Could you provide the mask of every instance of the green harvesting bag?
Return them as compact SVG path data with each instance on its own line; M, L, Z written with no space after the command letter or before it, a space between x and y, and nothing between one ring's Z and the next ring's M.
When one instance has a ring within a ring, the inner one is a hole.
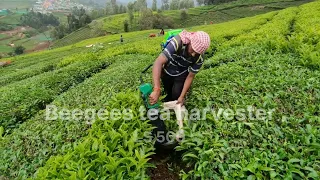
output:
M177 35L184 30L181 29L178 29L169 31L167 33L166 32L164 38L161 44L161 48L162 50L166 47L169 42L171 38Z

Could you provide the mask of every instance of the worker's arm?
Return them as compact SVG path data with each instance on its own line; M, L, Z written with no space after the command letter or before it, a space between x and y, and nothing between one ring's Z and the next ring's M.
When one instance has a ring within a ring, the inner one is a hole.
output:
M198 73L202 66L203 62L203 59L201 54L198 58L197 62L188 69L189 73L185 81L184 86L177 103L182 104L184 103L184 99L187 93L190 88L194 78L197 73Z
M150 103L151 105L155 104L158 100L160 96L160 79L163 65L167 62L167 59L165 55L161 54L159 56L154 63L152 71L153 75L153 84L154 90L151 94L149 98Z
M180 45L179 46L178 41L174 40L177 38L175 37L173 37L162 52L156 60L153 67L153 84L154 90L151 94L149 99L151 104L155 104L158 100L160 96L160 80L162 69L164 64L168 63L172 57L173 54L176 53Z
M190 71L184 83L183 89L181 93L177 103L181 103L182 104L184 103L184 99L187 93L190 88L194 78L196 74L191 72Z
M152 71L153 75L153 80L154 86L152 87L156 88L160 88L160 81L161 73L163 65L167 62L167 58L162 54L161 53L154 63Z

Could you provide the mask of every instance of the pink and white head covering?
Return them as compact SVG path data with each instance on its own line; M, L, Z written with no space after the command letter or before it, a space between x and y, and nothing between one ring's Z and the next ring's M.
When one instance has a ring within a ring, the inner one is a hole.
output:
M188 32L185 30L184 30L178 35L180 36L183 43L183 44L187 44L191 43L191 46L194 51L199 54L202 54L209 48L210 44L210 37L206 32L202 31L192 32Z

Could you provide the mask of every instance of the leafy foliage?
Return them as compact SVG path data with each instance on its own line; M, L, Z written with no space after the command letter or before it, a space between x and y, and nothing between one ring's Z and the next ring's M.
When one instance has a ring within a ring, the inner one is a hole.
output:
M161 28L188 27L212 23L216 24L241 18L253 16L266 13L272 11L279 10L279 8L283 8L300 5L309 1L303 1L281 0L281 2L285 4L280 7L273 8L272 5L276 5L279 4L279 0L265 0L257 2L256 0L239 0L212 6L203 6L187 9L188 13L188 18L181 22L180 14L180 10L175 10L163 11L159 8L157 12L153 12L155 17L153 22L153 28L157 29ZM95 20L103 24L102 30L109 34L120 33L124 32L123 22L128 19L130 26L130 31L134 31L141 30L141 26L139 24L139 20L141 12L137 12L136 4L129 2L127 14L118 14ZM92 23L68 35L61 40L56 41L57 46L53 45L53 47L60 47L64 45L68 45L73 44L82 40L96 37L99 35L91 32L97 24ZM194 2L191 0L180 1L180 8L186 8L186 3ZM259 9L254 7L258 4L262 5L266 8Z
M320 92L315 78L319 72L313 72L307 69L298 69L293 65L298 59L288 55L270 54L257 46L251 46L244 54L240 48L232 50L236 53L230 57L235 61L223 63L215 68L206 69L198 78L194 86L192 99L188 101L188 107L206 107L207 103L211 104L217 114L219 108L230 108L235 111L240 108L245 108L249 105L254 108L275 109L272 119L268 117L264 120L250 119L248 114L244 120L239 120L236 115L234 119L227 119L222 115L219 119L209 112L205 119L196 122L192 121L190 125L186 124L186 138L177 149L185 151L182 159L194 169L189 172L182 172L182 177L186 178L217 179L223 178L232 179L243 179L250 177L257 179L313 178L317 180L319 169L319 118L317 114L320 110L315 106L305 106L305 104L318 104L320 100L318 96ZM228 55L222 54L219 59L229 59Z
M180 15L181 20L186 20L188 16L187 11L185 10L181 10Z
M52 34L53 38L57 39L61 39L62 38L66 35L71 33L83 27L84 27L92 21L90 16L86 13L85 9L81 8L74 7L72 10L72 14L71 12L67 17L67 25L62 24L54 28L54 29L51 34Z
M223 115L219 118L213 114L206 114L203 120L185 122L185 140L177 147L177 151L183 151L182 163L188 166L187 170L180 172L182 179L319 179L320 166L319 117L320 110L319 71L317 64L317 53L319 41L318 36L319 0L302 6L225 23L188 28L190 31L203 30L210 34L212 42L206 56L203 68L197 75L193 85L192 94L187 100L186 109L210 107L217 111L221 108L234 110L250 106L251 116L257 117L256 110L262 108L274 112L263 120L251 119L250 115L241 120L236 116L230 119ZM152 143L132 143L134 139L143 139L143 133L151 130L149 125L137 117L138 110L134 111L134 120L129 122L122 119L115 121L97 119L92 126L85 124L83 118L78 122L61 120L51 121L44 120L44 109L39 104L50 104L71 109L102 108L123 108L131 107L135 109L142 104L137 92L127 92L128 88L134 91L138 84L138 76L143 68L152 62L160 52L159 48L160 37L150 38L146 36L153 31L123 33L126 42L119 43L119 35L113 35L86 40L73 45L49 51L15 58L10 66L0 70L1 76L9 72L14 77L15 68L36 68L38 63L40 68L48 55L60 54L47 59L56 64L59 69L9 84L1 88L1 117L8 119L0 123L6 128L0 128L1 139L0 144L0 173L9 178L25 179L29 177L41 179L48 178L93 178L122 179L147 178L144 171L151 166L147 161L153 150ZM100 50L98 55L83 51L88 44L95 44L102 43L105 48ZM24 115L23 123L17 126L18 114ZM108 68L100 71L103 63L110 64ZM11 134L6 134L9 125L13 125ZM66 52L71 51L75 54L64 57ZM309 53L314 59L310 62Z
M51 157L43 168L39 169L36 179L57 178L61 179L70 178L86 178L93 179L97 178L116 179L135 179L146 178L146 168L153 167L148 162L150 155L154 154L152 151L154 150L151 142L145 144L142 140L144 137L144 131L151 131L152 129L147 121L141 121L139 115L136 113L131 121L119 120L115 121L110 119L102 120L97 120L89 131L89 134L80 142L74 147L72 151L62 156ZM112 109L116 108L122 111L128 108L137 109L143 104L138 93L123 92L118 94L111 100L107 110L111 111Z
M152 10L150 9L146 9L142 11L141 16L139 20L139 24L141 29L143 30L150 29L169 28L174 28L174 26L173 19L172 19L169 17L165 17L164 15L160 14L153 14Z
M44 108L46 104L52 101L55 96L62 93L72 86L77 84L81 82L86 78L99 71L109 64L103 60L99 60L95 59L85 59L80 62L71 65L64 68L59 69L55 71L44 73L40 75L14 83L8 85L0 88L1 106L0 110L2 118L1 117L0 125L4 127L7 132L12 128L18 125L17 123L22 122L32 117L35 113ZM16 106L17 103L20 106Z
M320 16L319 8L318 7L319 3L311 3L301 6L301 11L297 15L294 22L291 27L293 32L289 38L288 36L288 45L289 51L299 54L299 56L301 59L301 64L308 67L318 69L320 68L319 53L320 44L319 43L320 38L319 25L319 21L318 17Z
M22 46L18 46L14 49L14 53L17 55L23 54L25 49L26 48Z
M22 15L20 18L21 21L23 25L26 25L34 28L40 30L38 29L44 28L44 27L49 25L53 26L57 26L59 25L59 21L57 17L53 16L52 14L48 15L47 14L43 14L39 12L37 12L31 11L27 13Z
M125 20L124 23L124 30L125 32L129 32L129 25L128 20Z
M0 167L1 174L5 174L9 177L13 177L26 178L33 175L38 168L44 165L46 161L50 156L65 153L73 147L73 143L79 141L88 134L86 132L91 126L86 124L84 118L77 121L68 121L60 119L49 121L45 120L45 111L40 111L36 116L30 119L13 130L12 134L6 136L0 143L0 152L5 156L1 156ZM69 109L81 108L79 109L94 108L99 109L108 106L112 97L124 90L135 90L136 78L139 74L141 67L144 67L151 63L154 57L150 56L140 55L135 56L129 55L123 55L110 58L108 61L113 62L109 67L59 96L50 104L58 107L62 107ZM130 62L130 66L125 65L125 62ZM127 72L124 77L123 72ZM18 170L23 168L23 171ZM87 94L84 96L81 94ZM12 168L7 168L9 166Z

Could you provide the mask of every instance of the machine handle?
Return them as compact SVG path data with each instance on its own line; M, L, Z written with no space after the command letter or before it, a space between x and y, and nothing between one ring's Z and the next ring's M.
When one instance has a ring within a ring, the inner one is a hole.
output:
M144 73L154 64L151 64L143 70L142 73Z
M144 84L144 82L142 76L153 64L150 64L149 66L144 69L141 73L140 78L140 83L143 84Z

